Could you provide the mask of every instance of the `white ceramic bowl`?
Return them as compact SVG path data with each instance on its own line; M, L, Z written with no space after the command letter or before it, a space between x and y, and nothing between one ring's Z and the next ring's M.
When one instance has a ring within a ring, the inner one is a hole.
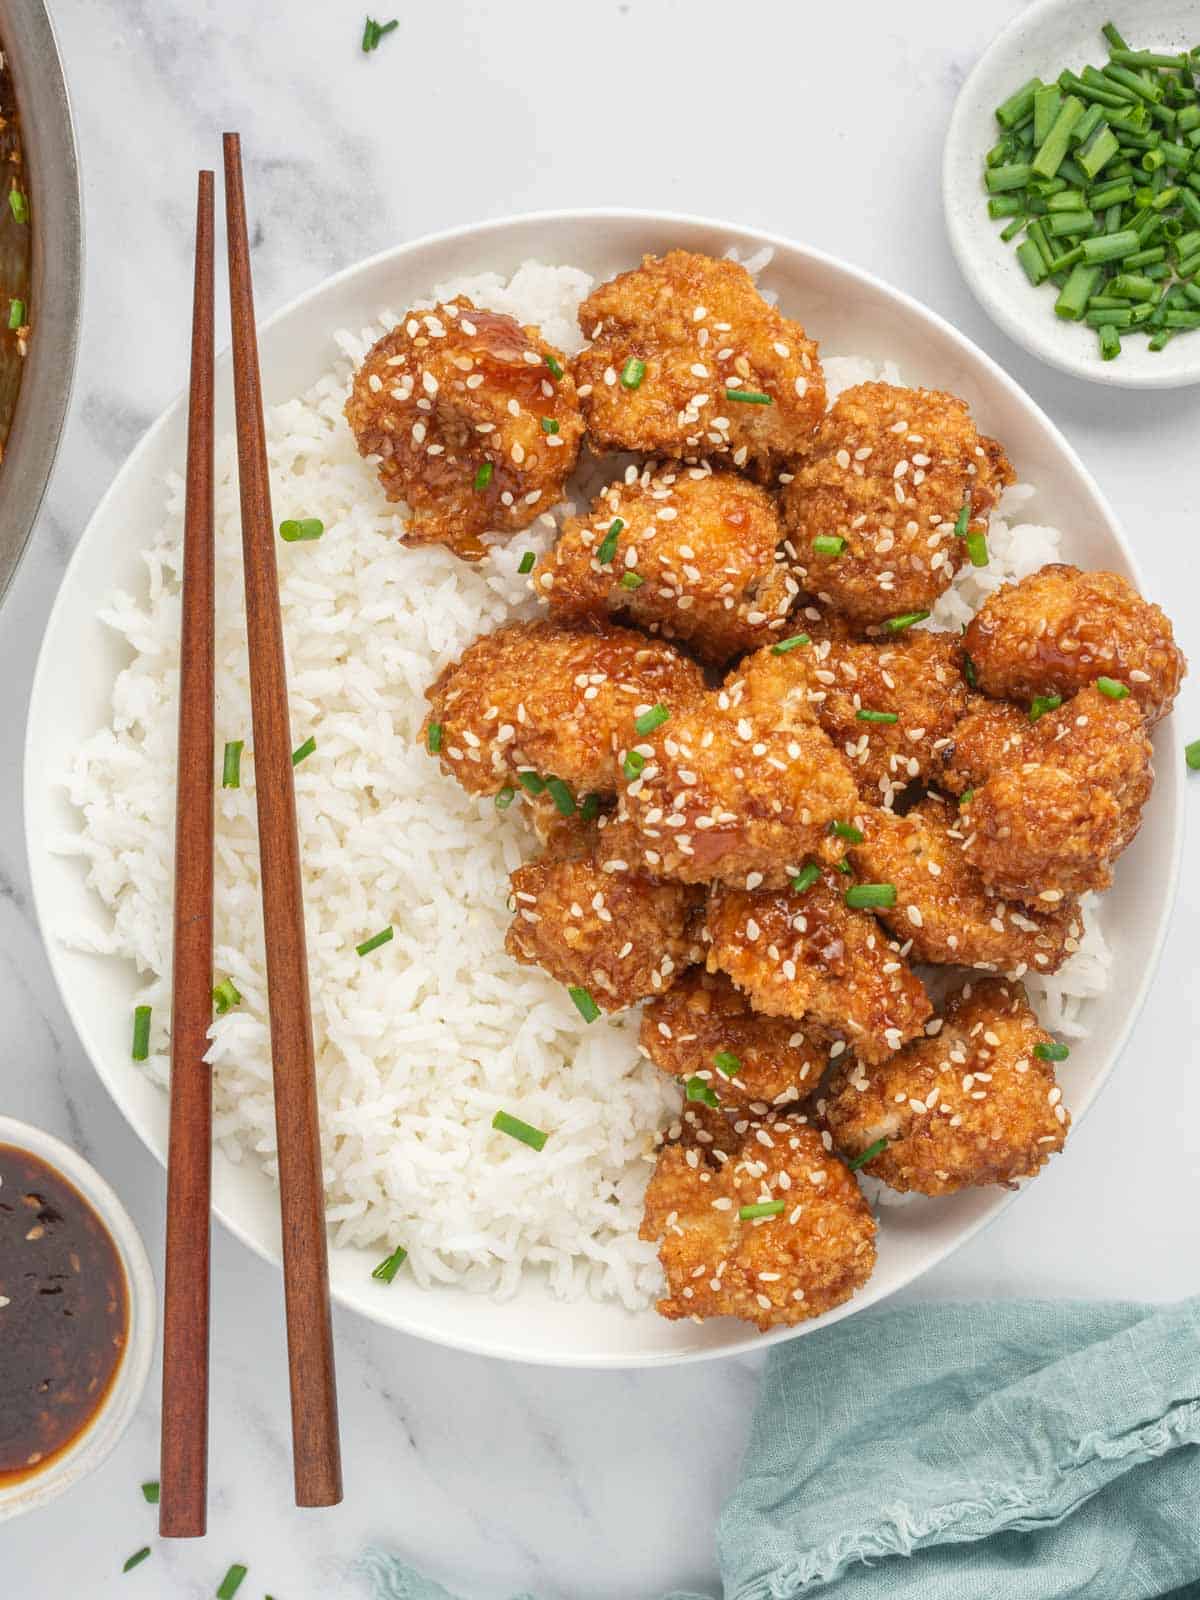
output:
M365 327L385 304L401 305L452 275L487 270L509 273L531 255L608 275L672 245L719 254L733 243L745 254L769 243L776 255L761 279L832 353L866 353L895 358L909 382L945 387L968 398L982 428L1004 440L1021 474L1041 489L1032 517L1069 529L1068 555L1139 577L1130 551L1100 490L1054 426L1003 371L935 314L863 272L782 239L702 219L622 212L574 212L495 221L407 244L347 270L276 315L260 332L266 401L280 401L310 386L330 363L332 329ZM86 1050L129 1122L161 1160L166 1160L167 1098L129 1059L128 1021L135 994L134 973L122 963L65 949L54 930L96 914L79 861L52 854L54 836L79 824L54 780L87 736L108 720L111 683L124 660L122 648L95 617L100 600L116 585L140 593L144 578L137 554L162 512L164 474L184 460L185 411L179 401L153 426L119 475L78 544L47 627L31 701L24 765L27 841L37 910L61 993ZM387 1325L445 1344L517 1360L600 1367L666 1363L756 1347L768 1342L738 1322L669 1324L650 1312L634 1316L613 1304L560 1303L535 1279L504 1304L447 1287L422 1291L402 1275L389 1287L370 1280L377 1253L335 1248L330 1256L337 1299ZM1165 931L1181 833L1182 757L1169 726L1159 736L1160 775L1140 837L1123 862L1106 908L1121 980L1093 1009L1093 1036L1075 1049L1064 1080L1073 1115L1083 1113L1112 1067L1142 1001ZM862 1294L833 1316L849 1315L915 1279L1010 1202L1006 1192L992 1189L886 1211L877 1272ZM217 1157L214 1205L227 1226L262 1255L278 1260L279 1228L276 1190L250 1161L236 1166ZM228 360L217 370L218 430L231 428Z
M983 181L984 156L1000 135L994 109L1033 75L1050 82L1067 66L1076 72L1089 63L1102 67L1108 49L1099 29L1113 17L1133 48L1172 53L1200 42L1200 11L1192 0L1141 0L1124 11L1105 0L1039 0L1018 15L997 37L963 84L953 111L944 148L942 178L944 212L951 245L968 284L988 314L1023 348L1056 368L1097 383L1130 388L1172 388L1200 381L1200 332L1175 337L1160 353L1150 353L1145 336L1125 337L1119 358L1102 361L1095 329L1056 317L1052 286L1032 287L1015 255L1015 243L999 239L1004 223L989 219Z
M155 1351L156 1291L150 1264L138 1231L112 1188L84 1159L55 1137L9 1117L0 1116L0 1144L25 1150L59 1171L91 1206L106 1227L116 1247L125 1277L130 1318L126 1346L104 1403L67 1450L34 1476L6 1486L0 1482L0 1522L53 1501L98 1468L115 1446L130 1423L143 1394Z

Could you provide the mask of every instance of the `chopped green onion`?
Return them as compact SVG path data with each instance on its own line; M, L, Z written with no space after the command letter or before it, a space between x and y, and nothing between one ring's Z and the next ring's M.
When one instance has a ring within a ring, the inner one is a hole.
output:
M230 789L240 788L240 761L245 741L238 740L225 743L224 751L222 775L222 787Z
M1069 1047L1059 1042L1040 1042L1034 1046L1034 1054L1041 1059L1051 1061L1061 1061L1067 1058L1070 1053Z
M854 885L845 892L844 903L852 909L889 908L896 904L897 892L894 885L885 883L863 883Z
M242 1001L242 996L231 979L225 976L212 990L212 996L217 1015L222 1016Z
M407 1257L407 1249L402 1246L397 1246L392 1253L378 1263L371 1273L372 1279L389 1284L393 1281L400 1267Z
M1195 771L1200 769L1200 740L1189 742L1185 747L1185 760L1189 769Z
M619 580L620 586L628 590L635 590L641 587L645 583L645 579L638 574L632 571L626 571Z
M381 39L399 26L398 19L394 19L383 25L368 17L365 24L362 38L361 47L363 53L370 53L377 49Z
M1056 175L1066 156L1072 130L1084 113L1084 103L1074 95L1068 95L1063 100L1050 132L1038 150L1031 165L1032 172L1040 176L1051 178Z
M856 711L856 719L864 722L884 724L895 724L898 720L898 714L893 712L871 710L866 708L861 708Z
M539 1129L501 1110L495 1114L491 1126L495 1130L506 1134L536 1151L542 1151L549 1136L547 1132Z
M359 957L364 957L394 939L394 928L390 925L356 947L356 951Z
M1082 320L1103 269L1099 266L1086 264L1081 261L1073 269L1055 303L1055 314L1066 320Z
M542 431L548 435L554 435L559 433L560 429L559 424L557 420L549 417L543 416L540 420Z
M547 367L555 379L561 379L564 374L564 370L560 362L553 355L547 355L544 359Z
M11 188L9 192L9 205L14 221L20 224L28 223L30 214L27 196L17 188Z
M616 517L611 523L596 553L596 558L600 565L610 564L616 553L619 536L625 525L623 519Z
M1108 22L1102 26L1101 32L1111 50L1128 50L1128 45L1113 22Z
M853 876L852 869L847 860L843 858L835 864L835 870L844 875Z
M693 1076L686 1081L685 1088L686 1101L703 1103L713 1108L719 1107L720 1102L716 1093L704 1080L697 1076Z
M1100 676L1096 682L1096 686L1099 691L1110 699L1119 700L1126 698L1130 692L1129 688L1123 683L1105 676Z
M982 531L972 531L965 540L965 546L971 565L977 568L986 567L989 563L989 554L986 536Z
M315 737L309 736L292 754L292 766L296 767L316 751L317 745Z
M128 1558L123 1565L122 1572L127 1573L134 1569L147 1559L151 1553L150 1546L144 1546Z
M1045 696L1035 696L1030 705L1028 714L1030 722L1035 722L1047 713L1058 708L1062 705L1062 696L1056 694Z
M148 1059L150 1030L152 1010L150 1006L143 1005L135 1007L134 1014L133 1035L131 1057L134 1061L144 1061Z
M303 519L288 519L279 524L279 533L284 542L307 542L319 539L325 531L323 522L317 518L305 518Z
M728 1051L719 1051L714 1054L713 1060L716 1067L725 1077L732 1078L742 1071L742 1063L740 1059L735 1053Z
M967 534L969 525L971 508L971 493L968 489L965 495L963 504L958 513L955 524L954 531L957 537L965 538Z
M817 864L809 862L805 864L797 875L790 880L790 884L792 891L798 894L803 894L820 878L821 870Z
M141 1486L141 1492L146 1504L158 1504L160 1500L160 1483L156 1481L146 1481Z
M426 738L427 749L430 754L436 754L441 751L443 738L443 726L438 722L432 721L428 724Z
M812 548L817 555L839 556L845 548L846 542L844 538L839 536L822 535L812 538Z
M8 326L11 331L15 331L21 328L25 322L25 303L21 299L13 298L10 303Z
M1004 129L1013 129L1033 111L1036 93L1045 87L1039 78L1034 77L1024 84L996 109L995 113L997 120Z
M851 824L836 819L829 824L829 833L853 844L861 844L865 837L861 830Z
M811 642L810 636L804 633L800 633L778 642L771 647L771 653L775 655L783 655L799 647L805 646Z
M644 378L646 367L645 362L637 358L630 357L626 362L620 374L620 379L622 386L631 391L638 389Z
M1139 250L1142 241L1138 233L1132 229L1123 229L1113 234L1088 238L1082 240L1083 260L1090 264L1103 263L1121 258Z
M762 392L746 391L734 389L725 389L725 397L727 401L764 405L772 404L772 397Z
M960 808L969 804L974 797L975 793L974 788L965 789L959 798L959 804Z
M741 1206L738 1213L739 1219L747 1221L779 1215L786 1210L787 1204L784 1200L775 1200Z
M847 1164L850 1171L857 1171L867 1163L885 1151L888 1146L888 1139L880 1138L871 1144L857 1156L849 1160Z
M568 784L559 777L547 777L545 784L546 790L550 795L559 814L563 816L570 816L575 814L576 804L574 796Z
M474 477L473 487L476 492L485 490L491 482L494 474L494 464L490 461L485 461L479 467Z
M216 1600L233 1600L247 1573L248 1569L244 1564L234 1563L229 1568L224 1578L216 1591Z
M646 764L646 757L636 750L627 751L623 761L622 768L625 777L631 781L635 781L642 773Z
M589 1024L593 1023L600 1015L600 1009L587 988L580 986L568 986L568 993L584 1021Z
M507 810L514 801L516 790L510 785L505 785L495 794L494 801L496 809L502 811Z
M644 712L635 719L634 725L636 733L643 735L652 732L668 720L670 716L670 712L667 706L659 703Z
M521 575L526 575L532 571L536 561L536 557L533 551L524 552L518 565L518 573Z
M963 677L970 688L978 689L978 679L976 667L970 655L964 652L963 661Z
M903 631L919 622L926 620L931 614L929 610L920 610L903 614L886 620L882 625L888 632L895 633Z
M579 815L582 821L587 822L594 820L599 813L601 805L601 796L595 792L589 792L579 806Z
M537 773L530 769L522 769L517 774L518 781L525 790L532 795L537 796L545 791L546 785L544 781Z

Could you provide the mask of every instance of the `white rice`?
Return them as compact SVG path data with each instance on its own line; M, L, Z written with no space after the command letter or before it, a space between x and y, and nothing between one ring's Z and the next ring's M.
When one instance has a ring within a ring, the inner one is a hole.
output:
M401 547L402 513L385 502L341 415L351 370L383 328L336 334L337 361L309 393L269 410L267 427L276 516L319 516L327 530L319 542L277 545L295 743L313 735L318 747L296 772L329 1220L337 1243L380 1249L404 1242L415 1279L508 1296L529 1266L544 1270L555 1294L617 1298L631 1309L650 1305L661 1283L654 1247L636 1239L656 1131L678 1111L678 1090L637 1053L638 1012L585 1025L560 985L505 955L507 875L533 847L516 807L505 815L443 778L418 743L426 685L480 633L535 609L516 567L522 553L553 542L553 517L469 567L438 547ZM111 722L87 743L63 781L82 823L60 847L87 860L88 880L108 913L93 926L61 930L70 943L135 961L155 1016L149 1072L165 1085L168 1070L174 784L183 484L172 478L140 594L114 593L101 615L129 644L132 659L114 683ZM276 1172L234 444L228 436L217 445L217 741L245 739L241 788L217 791L215 972L233 979L243 1002L212 1026L216 1137L226 1156ZM561 348L580 346L574 310L592 282L582 271L527 262L508 283L494 274L435 286L435 300L465 292L477 303L537 324ZM995 585L1058 557L1058 531L1013 520L1034 491L1010 489L990 530L991 565L983 575L969 568L938 607L938 623L956 627ZM1027 978L1044 1023L1071 1035L1084 1032L1079 1008L1108 982L1109 956L1093 917L1082 950L1057 976ZM831 391L874 376L900 382L896 369L854 356L825 359ZM541 1154L490 1128L499 1108L551 1133ZM364 959L354 946L390 924L395 939Z

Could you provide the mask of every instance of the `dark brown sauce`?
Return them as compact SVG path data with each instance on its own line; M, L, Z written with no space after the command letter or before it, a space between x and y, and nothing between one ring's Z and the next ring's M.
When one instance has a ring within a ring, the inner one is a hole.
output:
M0 1487L36 1474L72 1444L96 1414L108 1394L122 1358L128 1333L128 1294L123 1267L111 1237L92 1207L58 1171L27 1151L0 1144Z

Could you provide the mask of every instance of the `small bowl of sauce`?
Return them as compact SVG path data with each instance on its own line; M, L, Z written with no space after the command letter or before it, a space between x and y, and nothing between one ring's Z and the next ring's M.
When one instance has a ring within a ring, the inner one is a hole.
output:
M0 1521L47 1502L91 1472L109 1453L132 1418L144 1389L154 1348L155 1296L153 1277L139 1234L114 1192L86 1162L59 1141L24 1124L0 1116Z

